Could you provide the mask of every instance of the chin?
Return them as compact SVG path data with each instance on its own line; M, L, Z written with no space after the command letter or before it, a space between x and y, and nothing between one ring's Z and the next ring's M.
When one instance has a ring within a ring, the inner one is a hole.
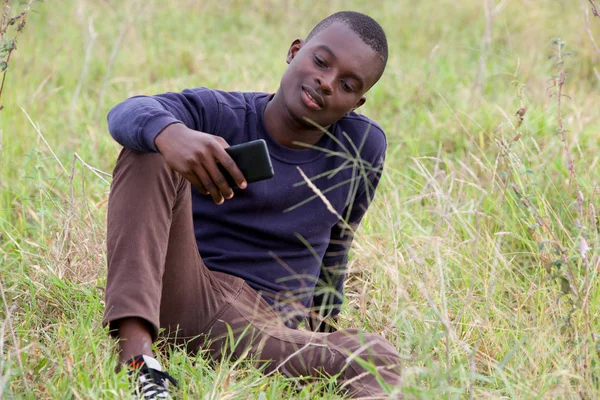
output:
M314 124L313 124L307 120L311 120L316 123L314 116L310 116L306 111L303 105L295 103L297 104L286 104L286 108L289 116L299 125L303 127L311 128L315 128Z
M305 113L303 114L292 115L292 116L299 124L300 125L306 128L313 129L318 129L318 126L322 126L322 124L321 123Z

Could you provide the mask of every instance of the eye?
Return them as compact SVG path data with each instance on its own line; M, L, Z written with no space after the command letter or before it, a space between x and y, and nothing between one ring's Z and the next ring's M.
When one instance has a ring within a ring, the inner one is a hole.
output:
M341 83L342 88L346 91L349 92L354 92L354 89L346 82L348 81L342 80Z
M316 53L314 56L314 61L316 65L322 68L327 68L327 65L324 59L323 59L319 56Z

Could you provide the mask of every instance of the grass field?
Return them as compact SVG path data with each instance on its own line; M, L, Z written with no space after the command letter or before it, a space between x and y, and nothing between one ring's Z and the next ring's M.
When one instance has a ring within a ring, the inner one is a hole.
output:
M229 90L275 91L284 68L286 50L294 38L306 35L318 20L339 9L361 10L380 20L390 41L390 60L384 77L370 93L362 112L380 122L390 140L385 173L377 197L359 231L352 255L342 325L379 333L399 347L405 364L402 391L406 398L515 398L595 399L600 397L600 183L600 54L591 38L600 44L600 18L593 17L587 0L422 0L341 1L213 0L203 1L65 0L35 3L10 61L0 105L0 264L1 281L0 334L0 398L49 399L122 398L129 391L125 374L115 374L115 345L101 326L105 272L105 217L110 174L120 147L107 134L106 115L111 106L130 96L204 86ZM282 376L264 377L242 360L210 366L205 359L176 351L161 360L182 384L181 399L234 399L341 398L330 381L304 387Z

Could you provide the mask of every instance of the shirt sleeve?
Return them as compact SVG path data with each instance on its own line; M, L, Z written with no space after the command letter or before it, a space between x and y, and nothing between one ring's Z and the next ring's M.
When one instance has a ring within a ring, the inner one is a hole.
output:
M187 89L179 93L171 92L153 96L138 96L132 97L120 103L111 109L107 116L109 132L114 139L124 147L141 152L159 152L154 142L157 135L170 124L177 123L182 123L191 129L213 134L217 131L219 123L220 106L214 95L209 89L203 88Z
M348 260L348 255L354 236L354 232L358 227L368 208L373 199L382 173L385 153L385 146L379 153L375 163L365 172L366 178L358 180L362 186L357 188L354 200L350 202L343 215L346 223L340 221L331 229L330 242L322 262L322 266L313 301L314 309L324 318L338 316L344 298L343 286Z

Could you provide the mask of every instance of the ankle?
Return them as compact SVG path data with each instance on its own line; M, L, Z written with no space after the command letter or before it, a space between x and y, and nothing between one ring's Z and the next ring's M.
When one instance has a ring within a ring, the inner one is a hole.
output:
M119 343L119 360L120 364L124 364L139 355L147 355L153 358L151 330L147 322L140 318L125 318L119 321L118 329Z

